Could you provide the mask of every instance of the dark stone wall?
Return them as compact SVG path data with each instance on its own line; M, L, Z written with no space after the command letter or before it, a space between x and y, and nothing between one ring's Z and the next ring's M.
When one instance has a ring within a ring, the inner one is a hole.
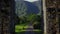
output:
M17 22L16 19L15 15L16 17L15 10L15 0L0 0L0 34L14 34L15 28L15 22Z
M46 15L47 20L46 18L47 22L46 24L47 24L46 28L47 26L47 34L60 34L59 31L59 15L57 14L60 14L59 8L60 10L59 6L60 6L59 2L60 4L60 0L46 0L46 6L47 12L46 10L47 15L46 13L47 17Z

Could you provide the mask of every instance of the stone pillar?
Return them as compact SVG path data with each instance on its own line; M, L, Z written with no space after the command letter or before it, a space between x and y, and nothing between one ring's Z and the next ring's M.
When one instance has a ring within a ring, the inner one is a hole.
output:
M14 16L15 18L15 11L14 13L15 9L14 6L15 8L15 4L14 0L0 0L0 34L14 34L14 28L15 26L14 27L15 23L14 18L15 20Z
M46 31L46 5L45 0L43 0L43 11L44 23L44 34L48 33Z
M45 29L44 34L60 34L59 31L59 25L58 18L59 20L58 16L59 17L58 14L59 13L60 14L58 11L59 6L58 8L60 1L60 0L43 0L43 5L44 17L44 31Z

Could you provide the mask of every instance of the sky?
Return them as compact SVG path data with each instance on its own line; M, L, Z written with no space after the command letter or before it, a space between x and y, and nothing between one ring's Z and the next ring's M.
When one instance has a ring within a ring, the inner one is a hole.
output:
M37 0L26 0L24 1L32 2L39 1Z

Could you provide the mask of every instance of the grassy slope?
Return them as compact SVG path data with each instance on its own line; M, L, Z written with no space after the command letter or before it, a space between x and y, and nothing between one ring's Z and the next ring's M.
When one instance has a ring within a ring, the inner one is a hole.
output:
M16 34L24 34L24 32L28 31L26 29L29 27L28 24L19 24L21 25L17 25L16 24L15 29ZM40 30L33 30L34 32L39 33L42 31Z

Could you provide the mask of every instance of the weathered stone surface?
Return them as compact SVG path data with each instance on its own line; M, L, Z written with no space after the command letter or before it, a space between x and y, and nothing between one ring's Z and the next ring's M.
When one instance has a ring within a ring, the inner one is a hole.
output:
M0 0L0 34L14 34L15 28L16 17L14 16L16 16L15 13L15 0Z
M46 28L46 34L60 34L59 31L60 27L59 29L59 18L60 14L59 16L60 12L59 10L60 8L59 7L60 3L59 5L60 1L60 0L45 0L46 2L46 25L47 23Z

